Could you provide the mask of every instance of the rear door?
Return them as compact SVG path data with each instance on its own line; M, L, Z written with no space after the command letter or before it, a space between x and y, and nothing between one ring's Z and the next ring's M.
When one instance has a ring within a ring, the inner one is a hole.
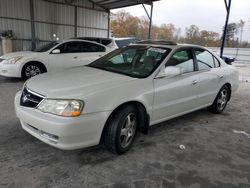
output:
M184 49L181 49L175 52L172 56L168 61L165 66L179 66L182 70L183 74L174 77L170 77L158 78L154 79L154 85L155 91L153 115L153 123L157 123L159 122L178 115L192 110L198 107L196 102L199 89L199 76L195 70L195 66L192 51L189 47Z
M210 104L213 102L216 96L219 91L224 78L223 79L223 74L222 74L219 61L208 51L204 49L196 48L194 50L193 48L194 55L197 65L197 70L199 77L199 93L197 103L202 106Z
M89 42L81 42L81 54L80 52L78 59L79 57L80 63L81 65L85 65L90 63L106 54L107 52L107 48L104 46L100 44Z

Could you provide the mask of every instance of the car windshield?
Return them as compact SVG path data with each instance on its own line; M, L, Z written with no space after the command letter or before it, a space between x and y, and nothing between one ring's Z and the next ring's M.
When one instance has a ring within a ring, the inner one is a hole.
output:
M50 42L50 43L43 45L39 47L34 50L36 52L45 52L49 50L58 44L60 43L57 42Z
M116 50L108 54L88 65L88 66L101 69L108 71L127 75L133 77L140 78L144 78L150 75L161 63L169 53L171 49L159 47L143 46L133 45L135 46L129 46L125 48L119 49Z

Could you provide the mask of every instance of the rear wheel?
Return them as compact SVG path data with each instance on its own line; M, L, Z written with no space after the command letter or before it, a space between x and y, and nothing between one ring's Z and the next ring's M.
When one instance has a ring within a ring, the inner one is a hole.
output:
M22 76L24 79L28 79L35 76L43 73L47 71L46 70L44 66L38 63L28 63L25 65L24 66L22 70Z
M116 112L109 122L106 128L104 138L104 142L107 149L112 152L116 154L122 154L129 150L134 140L136 133L138 125L138 114L136 109L132 106L125 106L125 107Z
M221 89L217 95L217 96L213 103L208 109L213 113L219 114L219 113L223 112L223 111L225 108L229 99L230 93L230 88L229 90L228 86L224 85Z

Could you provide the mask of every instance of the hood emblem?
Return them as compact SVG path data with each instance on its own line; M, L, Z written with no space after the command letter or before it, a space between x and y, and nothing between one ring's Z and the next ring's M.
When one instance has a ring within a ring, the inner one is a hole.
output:
M27 95L23 95L22 100L23 104L24 103L26 102L30 100L27 98L30 97L28 94Z

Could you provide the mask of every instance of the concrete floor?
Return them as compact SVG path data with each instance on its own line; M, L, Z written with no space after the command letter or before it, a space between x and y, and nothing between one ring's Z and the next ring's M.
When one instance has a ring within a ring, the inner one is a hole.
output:
M116 188L148 188L173 187L180 188L184 187L195 188L229 188L236 187L243 188L250 187L250 138L246 135L233 133L234 129L250 133L250 84L246 82L242 82L238 91L228 105L224 113L220 115L215 115L210 113L204 109L151 127L149 135L138 135L132 148L129 152L121 156L117 156L110 153L100 146L83 150L67 151L62 151L51 147L43 143L22 130L19 122L14 113L13 100L15 93L21 89L23 82L17 79L0 78L0 187L16 187L20 188L39 187L63 187L67 188L71 187ZM180 144L187 146L185 150L178 149Z

